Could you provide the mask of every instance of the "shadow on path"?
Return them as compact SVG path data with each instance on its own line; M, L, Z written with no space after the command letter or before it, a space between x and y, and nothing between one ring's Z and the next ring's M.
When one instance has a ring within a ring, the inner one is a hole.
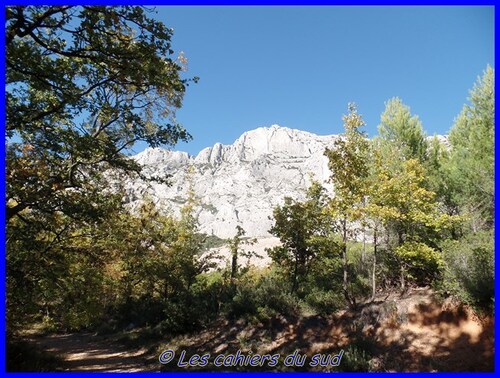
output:
M91 333L75 333L71 334L57 334L40 337L35 337L29 340L41 349L60 356L64 361L63 371L122 372L138 372L159 371L159 363L148 354L147 348L133 349L128 348L121 344L117 341L103 336L96 336Z

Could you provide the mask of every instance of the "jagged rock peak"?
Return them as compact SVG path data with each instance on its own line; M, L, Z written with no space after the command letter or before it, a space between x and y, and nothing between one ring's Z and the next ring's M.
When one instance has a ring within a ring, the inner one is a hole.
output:
M173 160L184 163L210 163L215 164L220 162L229 158L235 158L243 160L249 160L263 155L276 153L281 154L294 154L294 156L310 156L311 150L307 145L316 141L329 142L336 136L332 135L322 136L308 132L281 126L276 123L268 127L261 127L245 132L230 145L225 145L218 143L211 147L207 147L202 150L194 158L185 152L179 151L173 151L161 148L148 148L133 157L140 163L146 165L157 163L165 163Z
M183 160L187 161L191 158L187 152L179 151L174 151L158 147L148 147L133 157L139 162L146 164L150 162L155 162L159 163L171 160Z
M170 185L139 180L131 181L127 184L128 197L132 207L137 206L145 195L151 196L166 211L177 213L186 201L188 188L192 185L199 202L197 213L201 231L225 238L233 236L237 225L243 226L249 236L269 236L268 232L272 224L272 209L283 201L284 195L299 199L304 197L306 189L310 184L311 174L318 180L325 182L330 174L324 151L326 147L331 147L338 136L319 136L309 132L273 125L269 127L262 127L246 132L229 145L216 144L212 147L204 148L195 158L184 152L166 150L159 148L148 148L133 158L145 168L144 174L169 176ZM195 169L188 174L189 166Z
M243 133L233 144L225 145L219 143L204 149L195 157L189 156L186 152L170 151L159 148L149 148L134 157L141 164L145 167L145 174L162 175L169 177L170 185L133 180L127 183L127 191L130 205L138 205L145 195L151 196L160 205L163 210L178 213L188 197L188 188L192 187L198 200L197 214L200 225L200 231L226 238L234 236L236 225L243 227L249 237L270 237L269 230L272 226L272 213L274 206L282 204L285 196L300 199L305 198L305 193L311 182L311 174L330 191L328 161L324 154L325 148L333 146L339 135L319 136L309 132L273 125L269 127L262 127ZM437 137L441 141L446 141L445 137Z

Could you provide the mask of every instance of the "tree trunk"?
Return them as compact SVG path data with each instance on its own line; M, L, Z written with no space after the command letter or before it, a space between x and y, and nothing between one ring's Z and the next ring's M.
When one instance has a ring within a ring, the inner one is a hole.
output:
M366 262L365 261L366 255L366 228L363 224L363 246L361 258L362 263Z
M401 263L400 272L400 277L401 289L403 293L405 290L405 271L403 263Z
M355 304L348 291L348 282L349 284L348 275L348 271L347 248L347 223L345 218L342 223L343 227L343 243L342 247L343 267L343 289L345 298L351 307Z
M292 286L292 291L291 289L292 294L296 292L298 288L298 284L297 280L298 274L298 259L296 256L295 261L295 263L294 270Z
M401 291L404 292L405 290L405 272L404 263L399 257L400 263L400 277ZM398 246L399 246L403 245L404 241L404 239L402 231L398 231Z
M238 266L237 264L237 260L238 254L237 256L237 251L233 251L232 255L231 272L231 282L233 282L236 277L237 273Z

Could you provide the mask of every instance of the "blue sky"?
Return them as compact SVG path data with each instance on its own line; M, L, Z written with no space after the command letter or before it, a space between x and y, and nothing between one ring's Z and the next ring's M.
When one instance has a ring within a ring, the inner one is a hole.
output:
M398 96L419 116L428 134L445 134L467 99L469 90L488 64L494 67L494 7L342 7L338 6L296 7L184 7L158 6L155 17L174 29L173 49L184 52L189 61L189 75L201 77L199 83L189 86L182 109L177 112L177 119L194 137L193 142L178 144L174 149L196 154L203 148L218 142L228 145L244 132L258 127L276 124L322 134L342 133L342 117L351 101L356 103L367 124L366 130L370 136L375 135L384 104L391 97ZM140 152L146 146L138 145L134 150Z

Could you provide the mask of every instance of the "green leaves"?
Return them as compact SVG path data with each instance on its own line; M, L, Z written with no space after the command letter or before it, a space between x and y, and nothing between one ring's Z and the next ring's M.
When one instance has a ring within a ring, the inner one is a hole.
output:
M448 176L454 196L455 201L461 206L463 212L470 212L478 215L478 220L472 222L472 228L476 230L492 225L494 216L494 83L494 70L488 66L482 78L478 80L470 94L470 105L465 105L450 132L450 140L451 148L448 167Z
M415 242L406 242L395 249L396 254L404 265L407 271L405 273L420 285L429 284L437 275L444 266L444 262L442 254L438 251L430 247L423 243Z
M328 213L325 209L327 199L323 189L319 183L313 182L308 191L306 201L302 202L285 197L284 205L276 207L273 212L275 223L269 232L280 238L283 245L274 248L268 251L274 263L281 267L292 283L292 292L296 292L299 288L299 281L304 279L310 265L318 256L326 255L325 251L336 248L329 241L334 226Z
M332 183L335 195L330 203L331 211L334 213L342 214L348 219L352 221L361 218L357 208L363 203L366 189L364 181L368 174L369 142L365 135L360 129L365 124L360 114L358 114L355 104L349 104L349 114L343 117L344 122L345 134L335 141L334 146L325 150L325 155L328 159L328 166L331 172L330 181Z
M29 145L37 152L30 155L30 159L43 159L50 167L52 176L65 187L83 187L78 177L91 177L108 168L138 172L139 167L126 160L124 154L136 141L146 141L150 146L173 145L179 140L188 141L191 136L175 120L175 110L180 107L188 79L181 78L183 67L172 54L171 43L172 32L161 23L148 17L144 7L63 6L59 7L16 6L8 8L6 53L7 63L6 81L7 105L7 135L22 140L21 144L9 143L10 155L8 165L21 158L23 145ZM8 191L8 198L34 209L59 194L48 188L43 199ZM33 176L36 186L43 187L45 183ZM14 182L17 176L8 176L7 181Z
M392 154L393 158L399 156L406 160L414 158L419 160L420 162L424 162L426 158L427 147L426 136L423 130L418 116L411 115L409 107L403 104L399 98L395 97L386 102L386 106L384 111L381 116L381 122L378 128L381 142L380 149L386 150L386 154Z
M124 154L139 140L152 146L173 145L180 140L189 141L190 135L175 119L175 110L180 107L189 78L184 78L185 59L177 60L171 47L172 30L149 16L145 7L67 6L12 6L6 8L6 72L7 188L6 199L8 230L7 260L9 321L23 323L42 309L50 316L77 328L95 320L117 299L114 290L128 299L135 293L124 293L117 283L129 278L141 287L164 293L166 287L158 288L161 283L169 282L169 291L177 291L190 286L198 269L193 259L202 238L197 236L194 221L187 210L182 221L177 222L144 206L139 217L124 212L119 178L115 182L116 187L110 189L110 177L122 174L140 175L140 166Z

